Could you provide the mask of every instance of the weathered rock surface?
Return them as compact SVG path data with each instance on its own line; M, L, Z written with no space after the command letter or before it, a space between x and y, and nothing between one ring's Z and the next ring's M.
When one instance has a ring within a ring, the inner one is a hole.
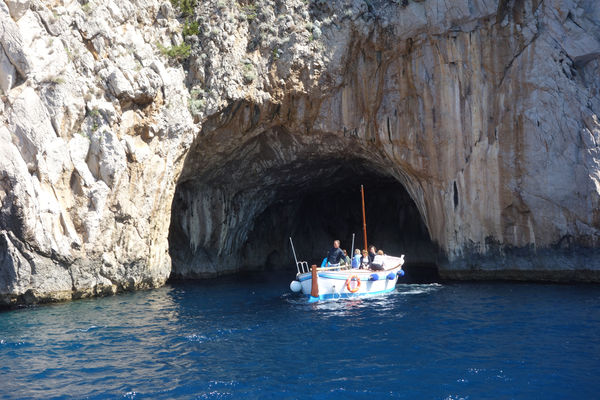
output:
M429 235L443 254L441 273L447 277L600 280L600 94L600 5L594 0L321 1L200 1L191 20L198 21L198 33L186 31L192 54L182 63L167 58L160 49L183 43L181 14L168 3L152 0L89 2L0 1L0 272L0 303L5 304L67 299L163 285L170 273L173 255L175 276L202 277L236 270L247 261L251 233L262 229L259 220L280 204L292 215L298 198L311 190L325 190L328 182L349 179L349 174L334 175L340 164L351 164L401 182L414 202ZM273 219L273 235L286 239L284 224Z
M181 165L179 160L191 143L197 130L188 109L184 70L178 65L172 65L156 48L156 42L169 45L173 37L180 37L179 23L173 19L172 25L153 26L160 4L156 2L90 2L83 6L76 1L55 3L13 1L0 4L2 105L0 129L0 304L60 300L163 285L171 271L167 239L171 201Z
M190 64L193 112L208 120L187 157L174 207L173 242L187 244L173 253L175 273L182 276L209 275L226 269L233 270L244 260L251 234L273 204L288 201L290 191L299 194L337 178L328 176L339 164L353 163L400 181L413 198L431 237L443 250L440 271L444 277L599 280L599 200L598 143L600 4L592 1L407 1L333 1L298 2L288 1L242 6L241 10L205 2L197 9L201 26L199 43ZM284 223L277 235L285 240L290 232ZM273 247L286 246L283 239ZM294 224L307 224L298 218Z

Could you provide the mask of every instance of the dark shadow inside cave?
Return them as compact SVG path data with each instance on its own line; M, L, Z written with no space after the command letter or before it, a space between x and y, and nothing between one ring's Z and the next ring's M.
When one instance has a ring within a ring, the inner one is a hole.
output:
M293 238L299 260L304 260L318 265L336 238L342 242L342 248L351 253L352 234L355 233L354 249L364 247L360 186L364 184L365 192L368 243L392 255L405 254L406 260L407 282L429 282L437 280L437 259L440 254L438 247L431 239L418 209L403 185L391 176L382 174L362 159L343 160L333 159L307 162L285 168L279 168L272 172L282 182L273 189L271 177L265 176L262 181L271 183L270 189L265 185L264 191L270 191L269 200L251 220L241 218L240 227L247 229L244 239L234 254L222 254L222 248L203 248L192 252L187 244L190 240L180 226L180 213L189 207L185 199L191 196L176 195L173 204L171 227L169 237L173 266L172 279L200 278L220 275L219 270L211 274L197 274L188 268L190 263L195 263L195 257L217 260L219 256L234 257L237 263L236 271L284 271L296 272L289 237ZM177 191L191 190L198 185L179 185ZM240 200L239 210L252 206ZM199 191L194 196L203 196L205 192ZM260 194L261 188L255 188Z

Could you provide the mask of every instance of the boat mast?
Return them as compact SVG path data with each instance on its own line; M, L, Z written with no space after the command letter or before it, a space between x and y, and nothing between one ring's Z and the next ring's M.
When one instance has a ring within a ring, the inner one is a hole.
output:
M365 205L364 194L364 190L363 185L361 185L361 189L362 207L363 224L364 244L364 250L368 252L367 245L367 240L366 221Z

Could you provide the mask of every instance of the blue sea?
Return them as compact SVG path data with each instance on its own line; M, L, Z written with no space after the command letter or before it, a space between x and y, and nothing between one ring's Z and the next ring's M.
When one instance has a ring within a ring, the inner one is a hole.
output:
M114 398L137 399L526 399L600 399L600 285L560 285L512 283L468 283L398 284L396 291L379 297L308 304L303 298L288 291L290 276L253 275L244 279L227 279L190 283L174 283L156 290L0 312L0 399L99 399Z

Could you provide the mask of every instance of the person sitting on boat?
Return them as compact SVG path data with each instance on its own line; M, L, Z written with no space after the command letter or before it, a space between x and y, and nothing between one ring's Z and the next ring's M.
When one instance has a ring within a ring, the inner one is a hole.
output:
M363 250L362 253L362 255L360 269L368 269L370 264L368 252L367 250Z
M361 253L359 249L355 249L354 256L353 256L351 265L353 269L359 268L361 264Z
M373 261L371 264L371 270L377 271L381 271L384 270L384 252L380 249L375 256Z
M342 250L339 246L340 246L340 241L338 240L334 240L333 244L333 248L330 249L327 256L327 261L329 266L339 266L342 259L344 259L344 254Z
M369 255L368 253L369 261L369 265L371 265L373 263L374 259L377 254L377 250L375 246L371 245L370 247L369 245Z
M344 256L341 262L342 265L350 265L351 263L351 261L348 255L346 250L345 249L341 250L343 251Z

